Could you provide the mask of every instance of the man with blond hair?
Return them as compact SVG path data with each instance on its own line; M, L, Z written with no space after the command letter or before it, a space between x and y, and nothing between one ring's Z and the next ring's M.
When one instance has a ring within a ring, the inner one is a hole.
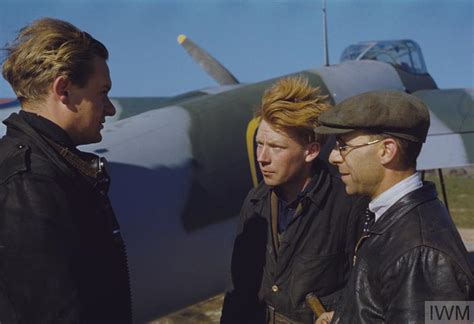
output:
M104 45L87 33L64 21L44 17L21 30L13 43L6 48L7 55L2 67L3 77L9 82L21 104L21 112L13 114L4 121L8 131L0 142L0 323L131 323L131 301L126 254L119 228L107 195L109 179L105 169L105 161L96 155L79 151L76 146L100 141L105 117L115 115L115 109L108 97L111 81L107 64L108 52Z
M233 250L231 270L233 288L226 294L220 323L313 323L316 317L304 301L308 293L313 293L328 310L333 309L340 292L347 280L351 256L361 225L361 220L366 204L365 200L346 196L342 182L330 174L325 164L318 157L326 140L326 136L318 136L314 132L319 114L331 108L317 88L311 88L305 78L288 78L280 80L264 94L256 116L260 119L256 137L257 149L256 156L264 180L257 187L251 190L244 202L240 215L240 222Z

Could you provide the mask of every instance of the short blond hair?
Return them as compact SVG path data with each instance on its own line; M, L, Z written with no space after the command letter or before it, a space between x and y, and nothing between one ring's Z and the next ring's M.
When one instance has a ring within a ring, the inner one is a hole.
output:
M296 139L303 144L308 144L314 142L324 145L327 139L326 135L319 135L314 132L314 128L319 126L318 119L319 115L331 107L327 101L328 95L322 95L319 87L314 88L309 85L307 78L300 76L298 77L289 77L278 80L272 87L265 91L259 108L256 113L256 117L260 117L276 129L285 131L296 135Z
M80 87L84 87L93 72L93 58L98 57L108 60L108 52L105 46L87 33L80 30L68 22L51 18L42 18L21 29L14 41L5 48L7 56L3 63L2 70L3 77L9 82L21 103L41 101L47 93L54 79L59 76L65 76L74 84Z

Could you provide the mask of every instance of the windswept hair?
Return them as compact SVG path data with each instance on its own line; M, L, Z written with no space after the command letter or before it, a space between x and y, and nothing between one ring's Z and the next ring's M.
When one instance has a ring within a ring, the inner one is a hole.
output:
M296 135L296 139L305 145L317 141L321 146L325 144L327 137L323 135L315 134L314 128L319 126L318 119L319 115L332 106L326 101L328 95L322 95L320 89L309 86L307 78L300 76L298 77L289 77L278 80L270 89L266 90L262 98L261 105L257 111L256 116L261 118L271 125L275 129L284 131Z
M105 46L87 33L80 30L71 24L67 22L51 18L42 18L21 29L14 41L3 49L7 54L2 67L2 75L10 84L21 103L41 101L45 96L54 79L59 76L65 76L74 84L80 87L85 86L89 78L93 73L93 61L96 56L107 60L109 55Z

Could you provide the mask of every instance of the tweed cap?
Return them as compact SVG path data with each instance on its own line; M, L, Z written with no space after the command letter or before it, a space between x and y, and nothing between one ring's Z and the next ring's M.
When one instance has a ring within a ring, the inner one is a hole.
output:
M425 142L430 122L429 111L423 102L415 96L399 91L383 90L385 91L374 91L368 92L351 97L343 101L321 114L318 119L320 126L315 128L315 132L319 134L341 134L360 129L364 129L381 133L385 133L397 137L421 143Z

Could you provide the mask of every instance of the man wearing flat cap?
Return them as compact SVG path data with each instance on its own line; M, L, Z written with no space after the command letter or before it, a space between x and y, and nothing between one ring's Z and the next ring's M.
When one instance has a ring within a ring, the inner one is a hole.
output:
M451 301L474 300L474 278L464 245L445 207L437 197L435 186L431 183L423 182L416 170L416 160L427 135L429 124L429 113L422 101L412 95L395 91L373 91L347 99L319 116L320 126L314 130L319 134L336 134L337 143L328 160L338 168L347 193L368 195L371 199L367 212L363 235L356 247L353 270L336 311L320 318L319 322L324 323L324 318L336 323L425 323L425 301Z

